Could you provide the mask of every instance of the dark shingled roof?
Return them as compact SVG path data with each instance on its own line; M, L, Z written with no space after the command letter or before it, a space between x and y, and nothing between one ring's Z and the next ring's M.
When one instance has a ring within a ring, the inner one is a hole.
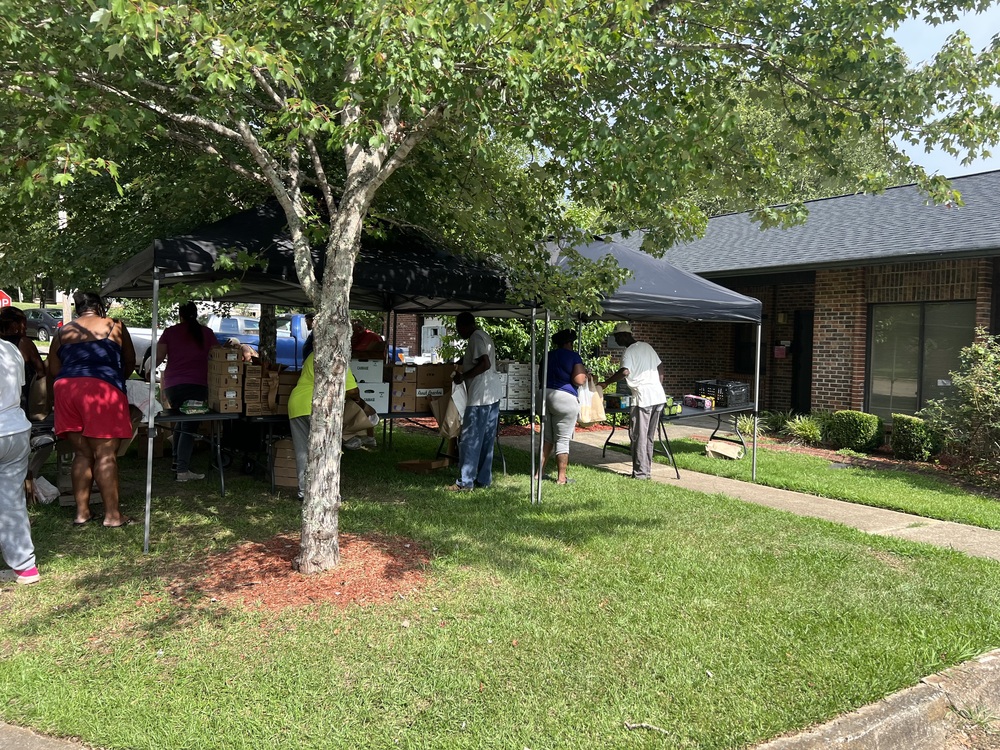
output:
M804 224L787 229L762 230L744 213L711 218L704 238L669 249L665 257L671 263L690 272L708 276L814 270L818 268L930 259L1000 255L1000 170L951 179L952 185L961 193L964 206L933 205L913 184L892 188L879 195L850 195L807 202L809 217ZM641 233L634 233L623 242L632 245L641 242Z

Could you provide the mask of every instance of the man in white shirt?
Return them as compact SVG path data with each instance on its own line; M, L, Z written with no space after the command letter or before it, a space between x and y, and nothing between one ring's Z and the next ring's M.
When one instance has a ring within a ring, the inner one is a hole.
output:
M666 400L666 396L663 388L660 368L662 363L655 350L649 344L635 340L630 326L626 323L619 323L612 332L617 345L625 347L620 369L599 385L603 387L623 379L632 391L629 432L633 465L632 478L650 480L653 454L657 431Z
M29 441L31 426L21 407L21 393L24 382L24 361L17 346L0 338L0 519L0 550L4 561L11 570L0 571L0 580L12 580L20 584L30 584L39 581L24 494L24 481L26 477L30 450Z
M446 488L451 491L469 491L477 487L489 487L492 481L492 466L494 443L498 421L501 382L496 367L496 356L494 344L491 338L477 326L473 314L465 312L456 317L457 332L468 344L459 369L452 378L456 384L466 383L468 397L459 438L459 457L460 475L454 484Z

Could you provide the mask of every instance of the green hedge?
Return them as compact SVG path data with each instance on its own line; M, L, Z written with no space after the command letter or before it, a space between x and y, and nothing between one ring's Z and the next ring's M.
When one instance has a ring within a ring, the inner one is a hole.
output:
M938 451L937 442L930 428L923 419L909 415L893 414L891 441L892 451L897 458L911 460L926 461Z
M882 421L878 416L857 411L849 410L834 411L829 427L829 438L834 448L839 449L845 448L861 452L871 452L882 446L884 439L884 426Z

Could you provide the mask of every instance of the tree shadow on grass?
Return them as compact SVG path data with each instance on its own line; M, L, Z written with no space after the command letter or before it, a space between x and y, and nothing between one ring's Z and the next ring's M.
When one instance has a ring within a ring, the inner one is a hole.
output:
M189 626L197 596L176 581L198 581L208 558L247 543L263 543L281 534L297 535L301 525L301 504L261 482L227 472L227 494L221 497L215 476L182 485L172 481L168 459L154 464L150 555L142 554L143 528L141 523L122 529L104 529L97 523L78 528L71 526L73 509L47 505L33 509L33 532L40 566L51 587L63 583L53 606L32 612L17 628L24 636L41 634L61 621L112 605L135 611L135 626L161 633ZM395 449L346 454L343 461L340 532L407 537L426 547L435 556L448 556L465 565L505 574L537 571L579 556L579 547L597 537L623 536L664 522L656 514L637 519L619 510L598 472L579 470L580 483L569 488L546 482L542 505L530 504L527 454L507 448L508 477L497 472L494 486L469 493L448 492L444 488L453 478L448 471L420 477L394 468L397 461L426 456L437 442L432 438L397 436ZM141 520L145 489L145 460L129 457L121 462L122 503L124 511ZM235 616L220 609L198 609L198 618L223 623ZM139 610L147 604L161 605L153 618Z

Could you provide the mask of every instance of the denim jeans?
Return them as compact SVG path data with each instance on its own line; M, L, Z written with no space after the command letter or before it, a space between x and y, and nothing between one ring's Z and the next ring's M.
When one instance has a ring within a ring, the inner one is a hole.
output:
M177 472L182 473L190 471L190 462L194 446L194 435L199 427L198 423L180 423L174 427L174 442L173 447ZM181 405L189 400L206 401L208 394L207 386L187 384L182 384L169 387L165 390L172 409L179 410Z
M459 453L460 475L457 483L460 487L470 489L476 486L489 487L492 481L492 466L494 446L499 414L499 402L490 405L480 406L468 406L465 411L459 439Z

